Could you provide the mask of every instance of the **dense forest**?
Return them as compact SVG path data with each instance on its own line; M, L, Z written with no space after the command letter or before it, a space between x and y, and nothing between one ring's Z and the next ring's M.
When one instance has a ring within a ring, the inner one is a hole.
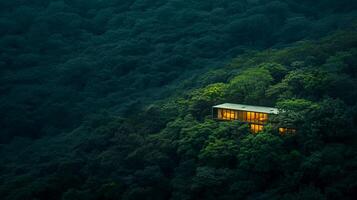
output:
M354 199L357 193L357 2L350 0L275 0L223 0L219 1L165 0L107 0L60 0L6 1L0 0L0 156L0 198L6 200L52 200L177 199L279 199L283 200L318 199ZM223 122L212 120L211 106L226 102L277 107L281 112L259 134L252 134L246 124L238 122ZM294 126L297 133L280 135L275 128Z

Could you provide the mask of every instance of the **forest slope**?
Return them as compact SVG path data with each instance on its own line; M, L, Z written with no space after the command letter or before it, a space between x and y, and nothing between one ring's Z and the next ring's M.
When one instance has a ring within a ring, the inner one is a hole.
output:
M313 1L303 0L239 0L202 1L166 0L137 0L133 1L121 0L36 0L32 1L19 0L15 1L0 1L0 110L2 114L0 118L0 143L9 142L15 136L37 138L47 135L54 135L75 129L91 114L105 111L122 115L133 107L140 107L156 99L163 99L174 93L178 82L185 80L193 74L200 74L216 67L247 50L268 48L274 46L283 46L302 39L318 38L333 31L346 28L356 19L356 2L351 0L328 1L324 0Z
M219 68L186 80L179 86L182 90L167 98L129 112L125 118L104 113L91 116L76 130L58 135L43 137L34 141L22 138L0 148L0 195L5 199L121 199L282 199L290 200L307 199L353 199L357 194L357 153L356 148L357 100L357 30L352 28L347 31L341 31L316 41L302 41L285 48L251 52L241 55L229 63ZM294 135L279 136L274 125L268 126L261 134L250 134L247 125L234 122L219 122L211 120L210 111L211 106L223 102L232 102L275 106L286 111L277 116L278 126L293 125L299 131ZM201 87L190 91L184 91L189 85Z

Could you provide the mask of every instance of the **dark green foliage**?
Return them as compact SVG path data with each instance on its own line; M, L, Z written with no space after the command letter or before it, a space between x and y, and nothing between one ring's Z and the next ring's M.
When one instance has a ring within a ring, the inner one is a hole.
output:
M29 1L0 2L0 94L0 110L7 115L0 118L0 124L4 132L1 136L0 143L9 142L13 136L26 136L34 138L55 132L69 131L80 125L84 117L104 109L116 114L122 114L128 105L137 104L141 106L175 93L175 88L179 82L209 69L248 50L257 49L286 44L303 39L318 38L333 30L350 27L356 16L354 9L357 5L351 1L331 1L312 4L306 0L302 3L296 0L282 1L208 1L200 2L177 0L157 0L153 1L141 0L127 2L120 0L101 1L97 0L85 1L73 1L63 0L53 1L39 0ZM355 52L349 55L336 55L338 59L346 60L345 71L355 75L353 64ZM281 78L281 73L273 72L273 80ZM194 82L188 82L184 89L195 87ZM253 101L251 96L258 94L251 94L244 100ZM202 80L198 80L204 86L208 85ZM200 113L192 114L197 118ZM17 128L13 124L21 124Z
M86 0L30 1L0 1L0 116L0 197L5 200L42 199L66 200L163 199L287 199L340 199L353 200L357 195L357 153L356 149L357 121L357 63L356 3L350 0L298 1L294 0L204 1L162 0L110 1ZM219 122L211 119L211 106L224 102L277 106L281 111L260 134L251 134L247 125L237 122ZM294 127L297 134L278 135L277 127Z
M262 104L266 104L265 92L273 80L272 76L270 75L269 71L262 68L256 69L252 68L243 72L231 80L229 86L229 91L228 93L231 98L231 102L240 102L248 104L252 104L257 105Z
M110 112L103 112L86 117L85 121L77 130L33 140L16 138L12 143L1 146L0 194L7 199L141 199L352 199L356 194L356 124L357 120L355 77L352 73L354 49L348 45L357 40L349 31L330 36L318 42L306 42L297 44L289 48L248 53L239 57L221 69L196 76L197 80L189 79L182 83L179 88L190 83L199 87L143 107L138 103L129 104L123 118L114 117ZM248 126L237 122L217 122L210 119L210 109L212 105L226 101L276 105L283 112L271 119L275 124L268 125L263 132L256 135L249 133ZM277 127L293 127L297 129L296 134L280 136L277 132ZM301 53L314 55L314 57L301 60ZM341 38L349 37L349 42L343 46ZM63 111L58 104L57 112ZM29 131L25 126L21 129ZM19 146L27 147L19 150Z

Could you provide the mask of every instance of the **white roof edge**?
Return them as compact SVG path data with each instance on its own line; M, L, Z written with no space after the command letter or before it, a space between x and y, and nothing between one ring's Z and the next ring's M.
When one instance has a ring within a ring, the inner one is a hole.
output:
M248 111L264 113L273 114L278 114L278 109L273 107L257 106L253 105L239 104L228 103L224 103L222 104L213 106L213 108L219 108L228 109L237 110Z

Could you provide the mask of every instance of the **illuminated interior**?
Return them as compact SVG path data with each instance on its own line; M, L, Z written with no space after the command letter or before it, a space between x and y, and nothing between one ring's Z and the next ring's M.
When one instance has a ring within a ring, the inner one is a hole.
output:
M250 128L251 132L256 133L257 133L263 130L263 125L257 124L250 124Z
M218 113L217 118L223 120L238 120L244 122L248 122L258 124L264 124L267 122L268 118L268 114L264 113L254 112L245 111L241 111L226 109L218 109L217 111Z
M217 112L217 114L216 118L220 120L235 120L248 123L251 131L253 133L257 133L263 130L264 125L267 123L269 117L267 113L254 112L250 111L233 110L231 109L218 108L216 114ZM292 128L279 128L279 132L281 135L288 134L292 134L296 132L296 130Z
M296 129L290 128L279 128L279 132L281 135L288 134L286 133L292 134L296 132Z

